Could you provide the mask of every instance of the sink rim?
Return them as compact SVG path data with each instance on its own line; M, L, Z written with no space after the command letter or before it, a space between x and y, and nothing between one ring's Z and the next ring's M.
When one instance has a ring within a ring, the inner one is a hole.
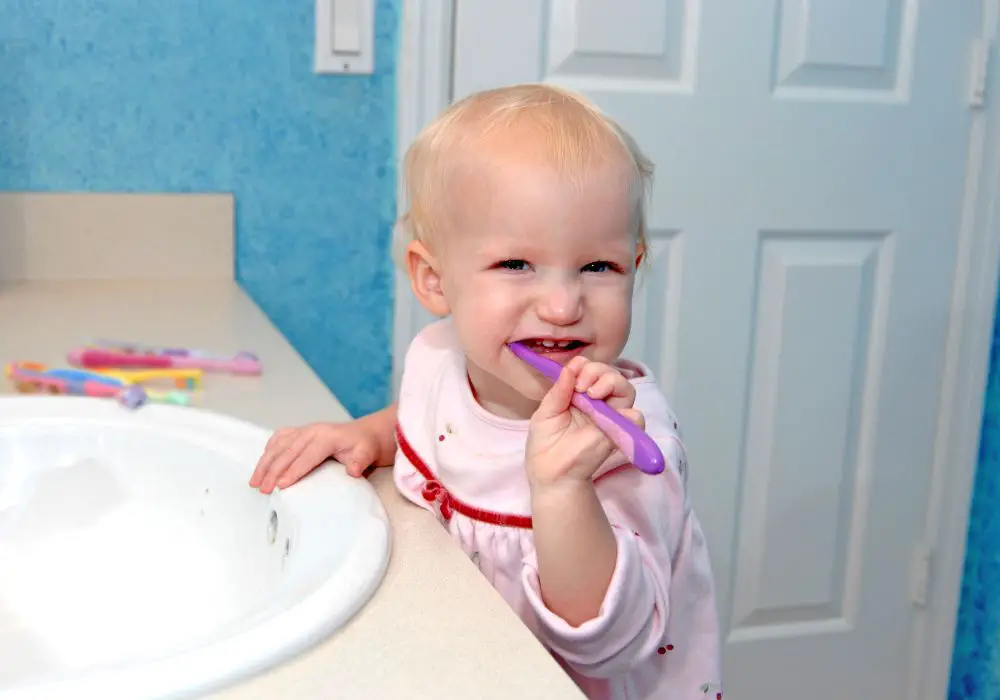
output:
M343 566L287 608L256 620L248 627L218 638L196 642L191 648L159 658L132 661L0 690L0 700L38 700L67 697L99 697L109 700L155 700L166 697L191 697L228 687L277 666L306 651L337 632L368 603L384 579L391 554L391 530L383 504L368 480L351 477L331 461L291 488L265 496L280 510L293 513L300 529L322 528L324 497L347 486L359 499L363 519ZM213 441L263 447L272 432L239 418L198 407L155 404L131 411L108 399L68 396L20 396L0 397L0 430L11 425L37 424L55 420L83 425L115 423L147 427L155 425L185 432L211 425Z

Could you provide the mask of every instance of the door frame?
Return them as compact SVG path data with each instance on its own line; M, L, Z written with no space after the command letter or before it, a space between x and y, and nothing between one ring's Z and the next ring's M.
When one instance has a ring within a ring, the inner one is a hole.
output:
M947 343L936 430L932 480L924 539L931 564L924 594L923 614L918 616L907 697L934 700L947 697L964 562L971 499L978 456L984 400L995 319L1000 261L1000 94L1000 70L994 68L989 75L985 107L973 109L967 160L966 183L959 233L960 238L952 297L952 317ZM421 129L450 103L455 0L403 0L397 84L398 126L397 134L398 162ZM427 317L412 293L406 273L396 268L393 355L393 398L397 395L406 350ZM995 65L1000 0L981 0L983 21L981 37L987 41ZM405 204L400 176L397 201L400 211Z
M422 129L436 117L452 100L452 63L454 0L404 0L402 4L400 42L397 66L397 209L401 213L405 207L405 195L402 177L402 159L410 145ZM411 340L415 337L427 315L413 294L407 274L397 264L394 269L395 279L393 339L392 401L397 398L405 356ZM394 226L392 250L396 253Z

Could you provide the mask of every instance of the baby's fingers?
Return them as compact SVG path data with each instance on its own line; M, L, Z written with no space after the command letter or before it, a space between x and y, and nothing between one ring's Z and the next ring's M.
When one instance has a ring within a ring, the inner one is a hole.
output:
M284 428L277 431L270 437L249 481L249 485L254 488L259 487L264 477L269 470L274 460L282 454L287 448L295 431L289 428Z
M287 442L287 439L296 433L298 429L291 427L284 427L277 430L271 435L266 444L266 448L270 448L276 446L280 443Z
M607 364L593 361L589 361L581 356L577 356L571 363L578 370L578 374L575 387L576 392L587 392L603 377L607 374L615 371L612 367Z
M564 366L557 380L549 389L543 398L533 416L534 421L543 421L556 417L568 410L572 399L575 385L577 368L571 364Z
M325 461L330 457L329 448L320 440L313 439L299 451L277 479L276 484L279 488L287 488L298 481Z
M292 463L296 461L311 442L311 434L301 431L293 440L276 445L274 456L266 468L266 472L260 482L259 489L262 493L268 494L273 491L279 480Z
M608 404L617 409L631 408L635 398L635 390L633 385L621 374L613 370L601 376L585 391L591 398L605 400Z

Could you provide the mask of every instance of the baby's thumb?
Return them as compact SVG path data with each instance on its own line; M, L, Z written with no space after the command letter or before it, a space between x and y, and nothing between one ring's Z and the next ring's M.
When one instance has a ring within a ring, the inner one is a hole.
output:
M574 392L575 378L572 372L564 367L557 380L545 395L536 410L534 418L539 419L549 419L564 413L570 406Z
M374 462L375 458L374 448L365 443L361 443L348 451L344 458L340 460L345 466L347 473L353 477L361 477L366 469Z

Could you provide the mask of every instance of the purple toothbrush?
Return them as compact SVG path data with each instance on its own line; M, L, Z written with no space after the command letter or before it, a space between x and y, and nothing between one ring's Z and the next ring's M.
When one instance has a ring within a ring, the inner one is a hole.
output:
M665 458L655 442L648 434L608 405L605 401L592 398L585 393L575 392L571 403L591 418L594 422L619 448L635 467L648 474L660 474L665 468ZM515 355L554 382L559 378L562 368L558 363L533 351L521 343L513 342L508 345Z

